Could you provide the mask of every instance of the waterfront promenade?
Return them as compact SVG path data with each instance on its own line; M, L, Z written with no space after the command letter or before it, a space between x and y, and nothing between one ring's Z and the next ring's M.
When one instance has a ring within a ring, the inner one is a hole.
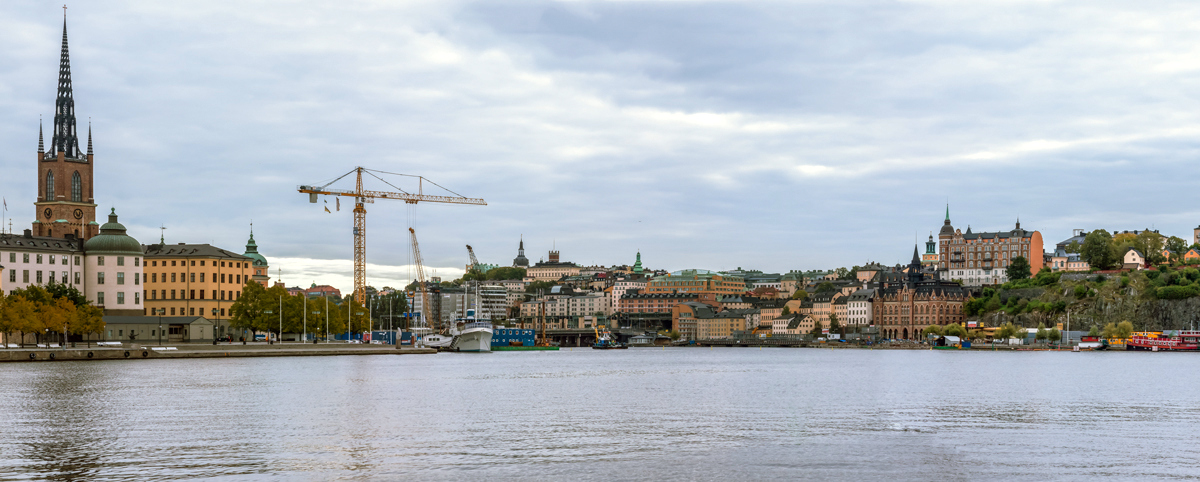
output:
M367 345L336 343L328 344L275 344L234 342L218 344L163 344L124 343L121 347L88 347L80 342L76 347L58 348L36 347L0 349L0 362L44 362L78 360L153 359L174 358L272 357L375 355L435 354L435 349L403 347L399 349L391 345Z

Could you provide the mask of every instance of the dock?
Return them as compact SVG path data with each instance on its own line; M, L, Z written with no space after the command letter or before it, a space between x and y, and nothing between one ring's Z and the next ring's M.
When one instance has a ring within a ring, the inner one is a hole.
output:
M143 359L221 358L242 357L336 356L434 354L436 350L429 348L396 347L391 345L314 344L265 344L261 343L247 344L235 343L231 344L178 344L170 345L126 344L121 347L89 347L78 343L76 347L58 348L0 348L0 362L35 362Z

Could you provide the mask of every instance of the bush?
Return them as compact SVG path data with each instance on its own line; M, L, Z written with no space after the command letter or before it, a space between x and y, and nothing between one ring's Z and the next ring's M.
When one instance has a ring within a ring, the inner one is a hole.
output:
M1200 295L1200 289L1195 285L1190 285L1186 286L1169 286L1156 288L1154 292L1157 299L1171 300L1186 299Z
M1085 297L1088 295L1089 289L1086 285L1080 284L1082 285L1077 285L1074 289L1074 294L1075 298L1080 299Z

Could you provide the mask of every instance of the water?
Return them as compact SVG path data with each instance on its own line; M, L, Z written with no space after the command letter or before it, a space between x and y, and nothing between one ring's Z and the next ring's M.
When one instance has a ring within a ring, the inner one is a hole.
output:
M616 351L566 349L558 352L89 362L0 364L0 480L140 480L197 479L223 480L572 479L840 479L873 480L990 479L1199 478L1200 358L1197 354L901 351L788 349L643 349Z

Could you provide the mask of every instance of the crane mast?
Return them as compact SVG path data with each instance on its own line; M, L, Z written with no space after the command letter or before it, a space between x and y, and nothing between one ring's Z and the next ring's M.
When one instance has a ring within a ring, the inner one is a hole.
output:
M420 176L397 174L401 176L416 178L418 188L416 193L407 192L382 179L373 173L391 174L355 166L353 170L321 186L303 185L297 187L299 192L309 194L309 203L316 203L319 195L330 195L354 198L353 258L354 262L354 300L361 304L366 304L366 214L365 203L373 203L375 199L388 199L401 200L409 204L416 204L420 202L432 202L458 204L487 205L485 200L478 198L468 198L457 194ZM396 191L377 191L364 189L363 180L364 173L376 178L398 190ZM355 190L331 189L329 186L353 173L356 177ZM456 196L429 195L424 194L424 187L426 183L432 184Z
M428 290L427 290L423 268L423 264L414 228L409 228L414 259L417 281L417 289L422 300L421 317L426 326L432 329L434 326L430 321L427 315L429 308Z
M471 264L470 269L471 272L481 272L478 261L472 247L469 245L465 245L468 251Z

